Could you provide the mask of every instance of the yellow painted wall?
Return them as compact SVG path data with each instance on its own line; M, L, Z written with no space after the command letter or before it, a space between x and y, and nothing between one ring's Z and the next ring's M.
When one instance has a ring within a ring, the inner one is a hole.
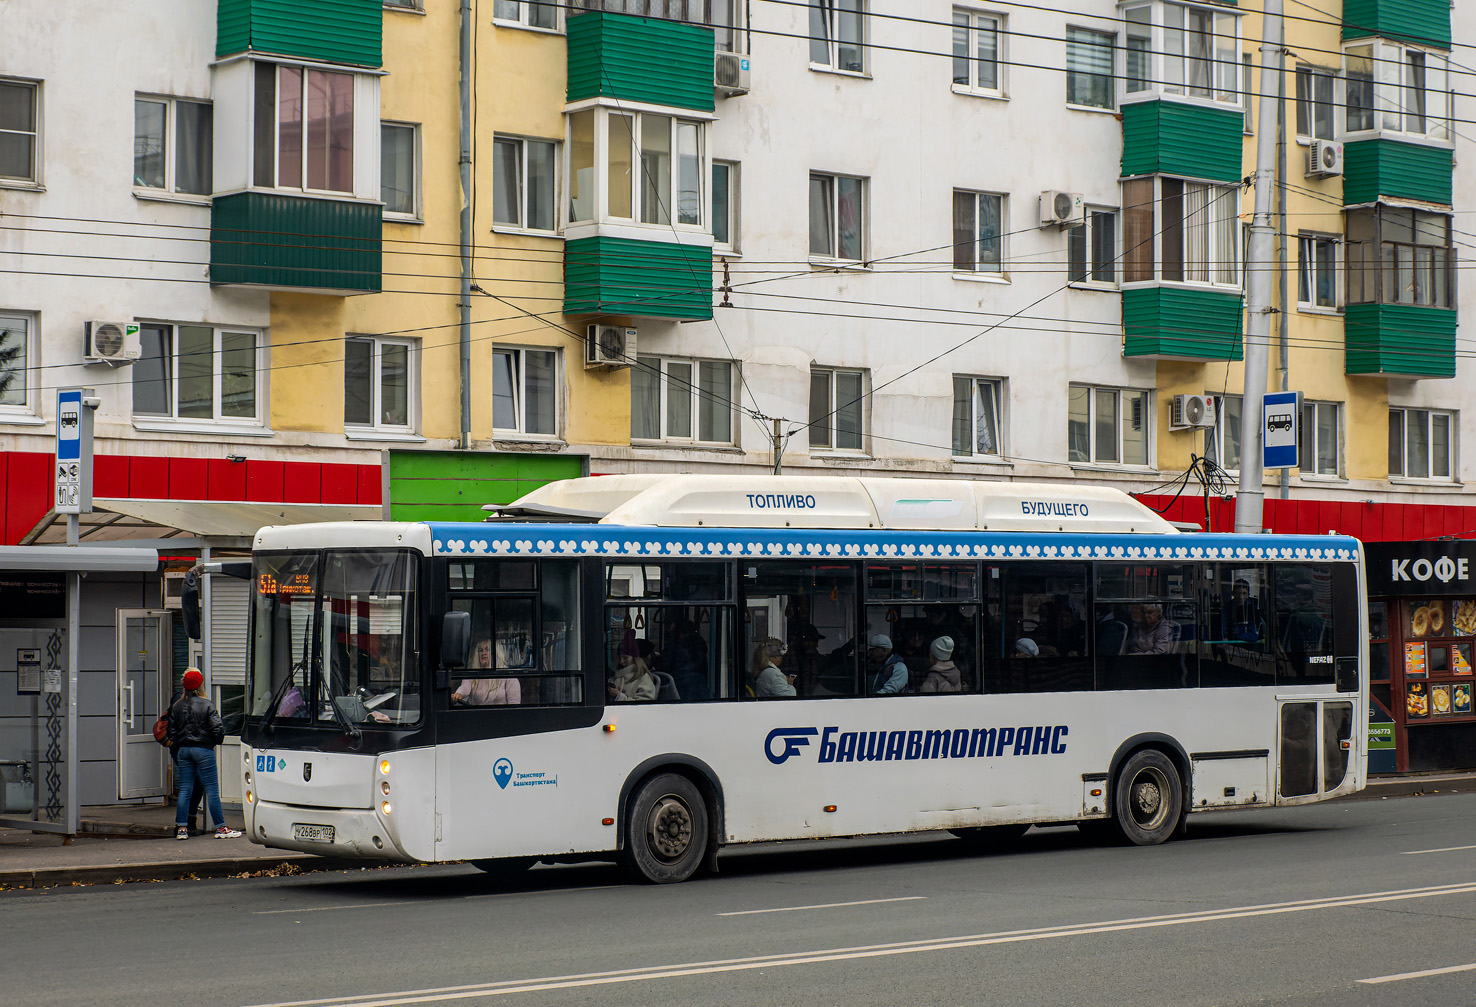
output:
M1287 312L1287 388L1303 392L1305 399L1345 403L1342 432L1344 474L1347 478L1381 480L1387 477L1387 382L1381 379L1345 375L1343 315L1298 310L1299 231L1336 235L1343 234L1342 179L1305 177L1306 146L1296 142L1295 67L1301 62L1340 68L1341 40L1336 22L1289 18L1285 21L1286 45L1293 52L1286 59L1284 112L1287 134L1286 165L1287 299L1283 305L1278 284L1273 290L1273 304ZM1203 455L1203 434L1168 431L1170 401L1175 394L1242 394L1244 371L1241 362L1199 364L1159 363L1158 466L1167 472L1186 468L1191 450ZM1249 12L1242 20L1243 50L1253 56L1252 92L1259 97L1261 15ZM1280 315L1271 316L1271 349L1266 391L1281 391ZM1243 172L1246 177L1255 173L1258 135L1247 135L1243 150ZM1254 207L1254 191L1246 188L1241 196L1242 223L1250 223ZM1269 483L1279 480L1279 470L1265 473ZM1259 135L1259 104L1256 100L1254 120Z
M270 298L271 325L270 380L271 426L275 431L341 432L343 428L343 398L342 339L345 297L275 291Z

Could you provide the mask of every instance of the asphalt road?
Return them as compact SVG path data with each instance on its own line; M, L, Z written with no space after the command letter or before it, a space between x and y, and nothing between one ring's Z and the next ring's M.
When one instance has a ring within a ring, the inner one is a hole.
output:
M538 868L508 884L462 865L0 893L0 1001L8 1005L315 1005L322 1007L441 1004L494 1005L969 1005L1423 1005L1467 1007L1476 1002L1476 796L1451 794L1192 818L1189 838L1151 849L1093 847L1072 828L1031 831L1014 852L977 856L944 837L776 845L724 855L721 875L674 886L638 886L611 865Z

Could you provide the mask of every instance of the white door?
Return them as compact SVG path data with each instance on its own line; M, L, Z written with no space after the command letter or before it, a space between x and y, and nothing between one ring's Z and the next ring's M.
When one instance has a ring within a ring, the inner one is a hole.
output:
M119 610L117 675L118 695L118 796L122 798L161 796L167 793L168 750L153 739L153 725L168 703L167 682L171 676L164 671L171 649L167 631L172 627L168 611L142 610Z

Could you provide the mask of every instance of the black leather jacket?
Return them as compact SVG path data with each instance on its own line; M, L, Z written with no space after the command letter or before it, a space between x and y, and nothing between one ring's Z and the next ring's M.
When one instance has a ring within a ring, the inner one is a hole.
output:
M212 748L222 743L225 736L225 730L220 716L208 699L196 696L184 696L170 708L169 737L175 747L197 747Z

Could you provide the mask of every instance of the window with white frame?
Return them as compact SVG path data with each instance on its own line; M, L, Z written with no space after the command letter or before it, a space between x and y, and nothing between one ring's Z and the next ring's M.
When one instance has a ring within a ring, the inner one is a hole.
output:
M21 413L30 415L35 413L35 392L33 337L35 321L34 315L0 311L0 421L7 414Z
M715 45L719 51L742 51L741 30L743 26L743 0L570 0L568 16L576 16L587 11L604 11L708 25L714 29Z
M1253 106L1258 96L1252 88L1252 68L1253 58L1250 53L1243 53L1242 58L1241 80L1242 96L1242 130L1244 134L1249 135L1253 133L1254 110Z
M381 193L385 216L393 218L419 219L419 126L415 124L381 122Z
M639 355L631 374L631 436L633 440L656 440L728 445L733 443L735 406L734 387L736 368L732 361L684 359Z
M1215 426L1206 432L1205 450L1208 458L1224 470L1236 471L1240 468L1243 398L1240 394L1215 394Z
M1384 40L1349 46L1344 49L1344 74L1346 81L1346 132L1351 133L1379 130L1385 133L1402 133L1434 140L1449 141L1451 106L1449 59L1445 53Z
M1454 471L1456 414L1446 411L1406 408L1390 408L1389 415L1388 469L1390 475L1415 479L1450 479Z
M345 395L344 424L350 430L408 433L412 431L414 423L414 396L416 388L413 371L417 358L417 343L407 339L378 337L351 337L345 339Z
M141 327L141 358L130 367L134 417L156 417L180 420L254 422L260 421L259 383L261 342L259 332L204 325L143 323Z
M212 194L212 172L213 146L212 107L209 102L170 97L141 95L135 98L135 128L133 158L133 183L136 188L189 195L208 196Z
M1117 279L1117 213L1116 209L1086 207L1084 225L1070 228L1067 233L1068 257L1068 282L1114 285Z
M1338 285L1340 240L1333 236L1304 234L1299 237L1299 261L1298 300L1300 307L1334 309L1339 306Z
M1452 216L1448 214L1380 204L1370 207L1348 210L1345 214L1346 304L1376 303L1401 304L1447 308L1454 307L1456 263L1452 229Z
M558 144L552 141L499 136L494 139L494 223L505 226L544 231L557 231L557 186Z
M866 72L865 36L866 0L808 0L810 61L811 67L858 73Z
M1005 93L1001 47L1004 24L1004 16L959 8L953 10L952 59L952 77L954 88L991 96L1001 96Z
M955 375L953 379L953 410L952 455L963 458L999 458L1004 454L1001 440L1004 381L997 378L985 378Z
M812 367L809 412L809 444L812 449L846 451L860 451L864 449L865 397L866 371Z
M809 249L811 257L861 262L865 256L865 179L850 176L812 173L809 178Z
M1342 408L1339 402L1304 402L1302 407L1299 436L1299 466L1302 474L1337 476L1340 471L1341 449L1341 420Z
M0 78L0 182L39 183L40 133L39 83L12 79Z
M1296 131L1298 137L1314 139L1334 139L1338 133L1334 114L1336 75L1335 70L1300 63L1296 69Z
M1238 187L1209 184L1161 176L1150 176L1123 181L1123 283L1157 280L1232 285L1240 283L1239 262Z
M954 190L953 197L954 270L1001 274L1005 272L1006 197L1000 194Z
M559 18L562 4L540 0L495 0L493 12L494 22L554 31L560 27Z
M550 437L557 434L558 412L558 352L553 350L499 348L493 351L494 380L493 387L493 433Z
M1225 7L1156 2L1124 8L1126 64L1124 89L1129 98L1150 97L1160 94L1178 95L1237 106L1243 101L1239 72L1241 68L1238 13ZM1154 45L1154 31L1161 32L1161 45Z
M711 200L711 213L712 231L715 248L736 253L740 247L740 165L736 162L715 160L712 165Z
M261 187L347 193L354 189L355 125L355 73L258 61L255 66L255 144L253 168L254 184Z
M705 226L703 180L707 170L704 146L705 123L663 114L615 109L601 106L570 113L567 150L570 223L608 219L667 227L674 226L700 229Z
M1111 33L1076 27L1066 27L1066 102L1071 105L1110 109L1115 107L1114 49L1116 37Z
M1088 464L1115 464L1145 466L1149 460L1149 427L1148 392L1144 390L1071 384L1068 397L1068 462Z

